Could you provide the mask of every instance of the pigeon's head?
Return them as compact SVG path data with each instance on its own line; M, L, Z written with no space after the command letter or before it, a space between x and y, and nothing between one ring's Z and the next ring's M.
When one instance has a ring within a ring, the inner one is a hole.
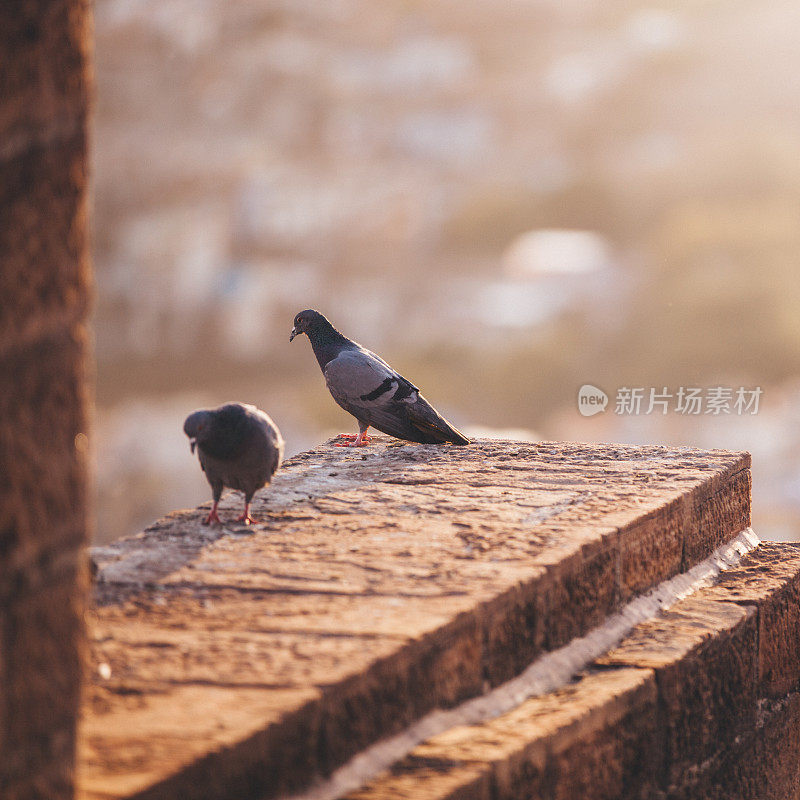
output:
M198 410L189 415L185 420L183 428L184 432L190 439L190 449L193 454L197 443L202 440L209 430L213 419L212 412L207 410Z
M290 335L290 342L298 335L304 333L307 335L312 332L321 328L329 328L330 324L324 315L315 310L310 309L299 312L294 319L294 326Z

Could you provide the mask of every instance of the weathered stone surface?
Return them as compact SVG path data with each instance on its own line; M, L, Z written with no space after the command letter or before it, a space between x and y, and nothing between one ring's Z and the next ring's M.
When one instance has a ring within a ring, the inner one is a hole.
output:
M758 638L757 619L754 608L708 600L702 590L652 621L640 624L622 644L598 660L600 666L630 666L655 669L659 691L661 723L665 730L665 786L677 782L691 766L712 757L719 749L729 747L739 735L755 727Z
M724 574L717 585L697 592L654 620L641 624L616 648L597 661L599 671L587 672L557 692L533 698L490 722L455 728L430 739L388 770L348 796L346 800L383 800L415 797L414 787L423 787L425 800L484 800L487 796L495 800L561 800L634 797L664 800L796 800L800 797L800 694L794 690L778 699L758 699L755 689L756 652L760 643L755 628L755 605L720 601L740 591L747 602L757 595L761 607L776 607L795 573L796 545L767 544L745 557L741 567ZM784 640L783 658L793 653L795 642Z
M760 703L757 724L728 748L718 751L715 756L689 770L661 796L669 800L731 800L798 800L800 796L800 695L793 693L776 703Z
M685 525L671 528L672 539L693 537L702 509L733 487L744 496L725 499L726 507L744 509L728 515L720 539L731 538L749 522L749 495L737 477L750 466L747 454L614 446L480 441L466 448L405 445L379 439L365 452L324 447L294 458L255 502L256 528L205 529L199 512L176 512L137 537L94 551L100 567L91 618L93 681L86 698L80 786L84 797L240 797L283 793L329 771L374 740L396 731L437 706L451 706L515 674L540 652L565 644L613 611L633 586L648 585L692 564L645 544L657 541L663 520L657 509L673 505ZM202 730L180 723L203 706ZM631 556L625 586L621 581L623 552ZM230 517L236 498L222 503L222 513Z
M705 592L706 596L757 607L759 622L759 691L763 697L779 698L799 688L800 680L800 545L794 544L765 542L757 550L745 557L737 568L726 573L715 587Z
M525 701L516 709L485 724L455 728L420 745L409 756L362 789L347 795L347 800L382 800L417 797L407 789L419 786L430 800L481 800L485 797L506 800L594 798L639 798L646 789L656 788L652 761L657 735L657 688L652 669L616 669L586 674L557 692Z
M47 583L46 575L65 568L73 570L86 534L86 507L78 499L84 497L86 488L86 462L88 453L84 379L85 331L77 326L0 359L0 389L0 459L7 468L0 480L0 601Z
M75 739L74 731L79 710L78 690L82 671L80 644L83 636L84 575L74 569L41 575L39 585L3 602L4 609L0 623L0 656L3 680L3 734L0 738L2 761L0 768L0 797L7 798L68 798L72 796Z
M706 498L696 498L692 516L692 523L689 534L686 538L683 559L685 563L695 563L707 557L728 539L727 531L732 521L745 518L750 526L750 499L752 488L752 478L749 470L742 470L730 476L730 486L723 491L716 491Z
M88 306L89 272L88 268L85 194L87 186L84 133L79 127L70 137L57 140L46 147L35 147L10 160L0 160L0 206L4 210L0 222L0 253L14 254L3 257L3 269L0 273L0 291L4 297L15 297L15 302L0 303L0 357L13 348L34 344L41 338L58 334L62 329L73 327L85 317Z
M746 773L747 781L742 781L747 790L740 793L747 799L768 798L772 800L798 800L800 796L800 694L793 692L774 704L761 703L758 718L758 727L755 733L755 756L753 757L752 737L740 750L739 771Z
M92 43L90 4L85 0L27 0L23 3L0 3L0 24L3 65L0 76L0 159L13 158L31 147L47 145L64 135L70 136L82 132L89 101L87 64Z
M363 790L348 795L347 800L407 800L411 798L424 800L493 800L492 790L491 771L481 762L456 764L449 760L443 763L434 761L429 764L412 758L397 765L389 776Z
M0 796L5 800L72 800L84 633L83 614L87 587L84 546L87 540L87 340L85 322L89 301L86 204L86 142L90 33L89 3L84 0L33 0L21 3L0 3Z

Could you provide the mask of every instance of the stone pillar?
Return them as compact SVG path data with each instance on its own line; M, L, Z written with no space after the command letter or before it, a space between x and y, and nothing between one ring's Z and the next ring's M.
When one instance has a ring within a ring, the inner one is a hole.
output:
M5 800L72 798L76 720L79 703L86 577L84 547L87 541L87 314L90 274L87 249L87 124L91 30L90 6L86 0L24 0L0 3L0 796Z

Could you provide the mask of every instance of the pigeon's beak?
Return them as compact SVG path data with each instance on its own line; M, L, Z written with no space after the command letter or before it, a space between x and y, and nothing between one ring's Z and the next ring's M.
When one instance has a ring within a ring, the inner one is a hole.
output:
M290 334L289 342L291 343L293 340L298 334L297 328L293 328Z
M190 439L190 449L192 454L194 454L196 445L196 440L197 439L194 438Z

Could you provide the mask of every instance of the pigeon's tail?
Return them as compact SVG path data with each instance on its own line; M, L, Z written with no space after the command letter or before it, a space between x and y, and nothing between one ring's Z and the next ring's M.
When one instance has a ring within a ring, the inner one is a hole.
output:
M456 428L448 424L450 436L446 441L448 441L452 444L457 445L466 445L470 444L470 440Z
M409 421L413 427L420 431L428 442L448 442L455 445L466 445L470 443L469 439L440 415L427 403L421 409L419 401L414 408L409 409Z

